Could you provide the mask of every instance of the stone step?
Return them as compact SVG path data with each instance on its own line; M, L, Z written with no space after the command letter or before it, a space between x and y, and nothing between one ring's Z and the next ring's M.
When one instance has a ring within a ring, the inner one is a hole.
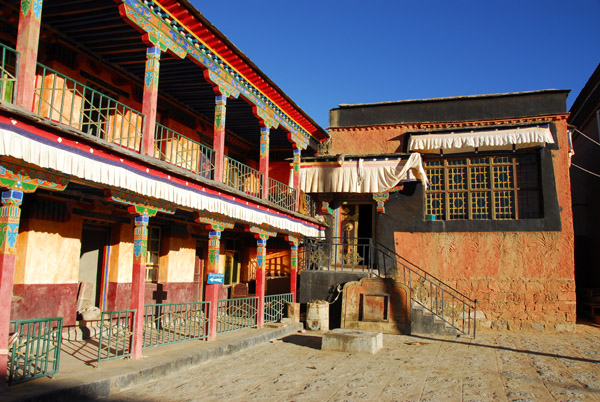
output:
M411 313L411 333L429 335L451 336L454 337L459 336L457 329L448 324L440 318L421 307L417 307L413 306Z

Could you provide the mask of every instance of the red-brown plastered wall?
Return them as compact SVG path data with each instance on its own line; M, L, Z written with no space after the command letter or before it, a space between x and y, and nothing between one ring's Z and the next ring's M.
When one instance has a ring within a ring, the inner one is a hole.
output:
M562 227L562 231L550 232L414 233L396 232L394 237L397 253L472 298L478 299L478 309L485 314L485 319L480 320L481 325L512 329L543 328L554 330L572 330L576 319L576 306L573 246L574 242L568 157L568 147L566 141L566 120L556 121L559 149L552 152Z
M394 232L397 253L472 298L478 299L478 311L482 311L486 318L478 318L478 325L515 329L533 328L555 330L573 330L576 317L576 304L574 273L574 237L572 216L566 118L564 114L553 119L556 126L559 149L551 151L561 216L562 231L552 232L476 232L420 233ZM404 147L404 133L414 128L407 125L331 129L332 145L329 154L376 154L402 152ZM487 125L491 122L477 122Z
M334 155L344 153L347 155L357 155L382 154L404 152L403 148L402 135L408 131L408 126L373 126L371 127L330 129L331 143L331 147L329 153Z

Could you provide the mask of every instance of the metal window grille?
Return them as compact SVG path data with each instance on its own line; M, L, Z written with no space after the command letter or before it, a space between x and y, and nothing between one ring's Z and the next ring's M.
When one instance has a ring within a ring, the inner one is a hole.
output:
M430 184L425 196L426 215L435 216L435 220L496 220L533 219L542 217L539 172L539 154L531 154L436 159L426 160L425 165Z

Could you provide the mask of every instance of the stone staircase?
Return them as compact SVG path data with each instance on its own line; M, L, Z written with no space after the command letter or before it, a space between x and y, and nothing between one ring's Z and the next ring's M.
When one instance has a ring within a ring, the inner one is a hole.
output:
M412 303L411 316L411 334L430 335L452 337L459 337L461 335L457 329L448 324L438 316L428 311L416 303Z

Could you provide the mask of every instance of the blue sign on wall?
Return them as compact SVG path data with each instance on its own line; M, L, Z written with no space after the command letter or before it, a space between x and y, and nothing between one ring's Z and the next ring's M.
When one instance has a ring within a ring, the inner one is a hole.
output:
M207 284L223 284L224 282L224 273L208 273Z

